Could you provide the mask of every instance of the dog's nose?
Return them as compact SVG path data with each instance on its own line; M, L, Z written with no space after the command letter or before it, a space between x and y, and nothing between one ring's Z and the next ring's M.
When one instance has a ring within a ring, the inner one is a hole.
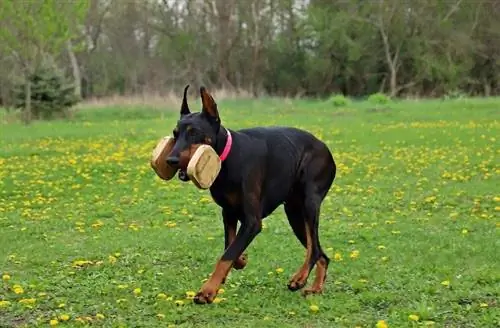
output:
M168 165L173 166L177 166L179 163L179 158L177 157L168 157L166 161Z

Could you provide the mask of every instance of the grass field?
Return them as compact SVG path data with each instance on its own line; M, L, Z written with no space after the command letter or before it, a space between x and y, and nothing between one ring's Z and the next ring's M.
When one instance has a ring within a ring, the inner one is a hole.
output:
M460 100L408 101L375 107L364 101L336 108L328 102L298 100L220 101L219 108L224 125L234 129L259 125L291 125L309 130L328 143L338 166L338 175L323 205L320 223L320 240L332 260L324 293L306 298L287 290L287 281L304 260L305 252L289 228L282 207L266 220L264 228L248 249L249 263L243 271L232 271L216 304L198 306L190 299L208 276L223 250L223 227L219 209L212 201L208 191L199 191L191 184L173 180L167 183L157 178L149 165L150 152L160 137L170 133L178 117L177 110L161 112L147 109L106 108L79 111L71 121L40 122L27 127L14 123L1 125L0 164L0 327L41 326L168 327L499 327L500 323L500 208L499 171L500 99L464 99ZM199 100L191 99L191 108L199 108Z

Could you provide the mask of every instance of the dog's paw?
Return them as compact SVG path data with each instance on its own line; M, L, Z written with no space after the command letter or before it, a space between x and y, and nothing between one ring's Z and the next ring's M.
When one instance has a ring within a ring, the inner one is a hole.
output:
M306 285L308 276L307 271L302 270L293 275L288 284L288 289L292 291L296 291L303 288Z
M247 264L248 263L248 259L247 254L243 254L234 262L233 267L234 269L239 270L243 269Z
M309 295L317 294L321 294L322 292L322 288L314 285L312 286L307 288L303 290L302 291L302 295L305 297Z
M211 304L215 298L217 294L217 291L211 288L202 288L195 296L193 299L194 303L199 304Z

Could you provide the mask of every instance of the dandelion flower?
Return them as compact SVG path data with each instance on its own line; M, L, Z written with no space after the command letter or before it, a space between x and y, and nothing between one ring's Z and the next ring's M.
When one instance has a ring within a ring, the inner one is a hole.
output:
M355 259L359 257L359 251L357 250L355 250L350 253L350 258Z
M3 276L2 274L2 279L3 281L7 281L10 280L11 277L9 276L11 275L5 274Z
M141 294L141 288L135 288L133 291L134 295L137 296Z
M158 313L156 316L158 317L156 318L163 319L165 318L165 315L161 313Z
M10 305L10 302L9 301L1 300L0 303L0 308L6 307Z
M162 299L166 299L167 297L168 296L164 293L159 293L157 296L157 298Z
M193 291L187 291L186 294L186 298L190 299L195 298L193 297L197 294Z
M382 250L387 248L383 245L379 245L378 247L377 245L377 249Z
M98 313L95 315L96 319L101 320L105 318L105 316L103 315L104 314Z
M63 321L67 321L71 318L70 317L68 314L61 314L59 317L60 320Z
M184 305L184 301L180 300L176 300L175 303L177 306L181 306Z
M314 305L310 305L309 310L310 308L311 312L315 313L319 311L319 307L318 306L313 304Z
M446 287L449 287L450 285L450 281L446 280L444 281L442 281L441 284L442 285Z
M111 255L109 255L108 258L109 263L113 264L116 263L117 259L115 256Z
M408 319L411 321L417 321L419 320L419 316L415 314L412 314L408 316Z
M389 327L387 323L386 324L385 320L379 320L376 325L376 328L387 328Z
M225 300L226 300L226 298L222 298L216 297L213 301L213 303L217 304Z
M342 261L342 257L341 253L337 252L334 254L334 260L338 262L338 261Z
M278 273L283 273L284 271L284 269L280 267L281 268L277 268L276 271Z
M20 299L18 302L22 304L29 305L34 304L36 301L37 300L33 298L29 298L27 299Z
M58 324L58 320L56 319L51 319L49 323L51 327L52 326L56 326Z
M13 286L12 289L13 290L15 294L23 294L24 292L24 288L23 290L22 286L16 284L16 285Z

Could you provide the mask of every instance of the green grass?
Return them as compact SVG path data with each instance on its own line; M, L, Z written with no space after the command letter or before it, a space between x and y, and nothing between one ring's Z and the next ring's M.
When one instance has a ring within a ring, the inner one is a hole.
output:
M80 111L70 122L37 122L28 127L14 123L1 125L0 158L0 274L7 275L0 283L0 327L45 326L63 314L70 316L67 322L58 321L60 326L146 327L373 327L382 319L391 327L495 327L500 324L500 218L499 165L500 98L439 101L403 101L380 105L356 102L337 108L327 101L292 100L228 101L218 103L224 125L234 129L259 125L290 125L307 129L328 143L338 166L338 175L323 205L320 222L320 240L332 259L324 293L306 298L287 290L287 281L304 260L305 252L290 229L281 207L265 221L265 228L248 248L249 262L243 271L231 271L218 304L199 306L186 297L186 292L197 292L223 250L223 227L219 208L212 202L208 191L199 191L190 183L160 181L149 166L150 152L160 137L171 133L178 112L117 108ZM14 293L15 284L22 286L22 293ZM355 249L360 252L357 258L349 257ZM311 304L320 308L315 314L310 309ZM409 315L418 315L418 321L409 320ZM191 108L199 108L199 102L192 101ZM82 267L72 266L82 260Z

